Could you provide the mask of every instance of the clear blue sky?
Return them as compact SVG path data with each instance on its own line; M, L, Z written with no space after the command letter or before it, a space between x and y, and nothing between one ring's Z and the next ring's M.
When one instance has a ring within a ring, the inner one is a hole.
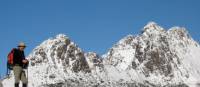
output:
M63 33L67 35L81 47L85 51L94 51L100 54L104 54L115 43L123 37L129 34L138 34L143 26L150 21L154 21L165 28L169 28L176 25L179 26L186 27L195 40L200 40L199 36L200 28L200 0L0 0L0 52L0 73L1 75L5 74L6 68L6 58L7 54L10 50L16 46L19 41L25 41L29 47L26 50L26 54L28 55L34 47L38 45L43 41L60 33Z

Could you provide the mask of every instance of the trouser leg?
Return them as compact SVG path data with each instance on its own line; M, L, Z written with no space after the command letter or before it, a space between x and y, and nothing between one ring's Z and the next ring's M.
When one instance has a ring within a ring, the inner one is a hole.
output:
M21 77L22 67L18 66L14 66L13 69L15 81L16 86L18 84L19 84Z
M15 86L13 87L19 87L19 83L15 83Z
M22 71L21 76L21 80L24 85L26 85L28 84L28 79L27 79L25 71ZM24 87L24 86L23 85L23 87ZM25 86L25 87L26 87L27 86Z
M23 84L23 87L27 87L27 84Z

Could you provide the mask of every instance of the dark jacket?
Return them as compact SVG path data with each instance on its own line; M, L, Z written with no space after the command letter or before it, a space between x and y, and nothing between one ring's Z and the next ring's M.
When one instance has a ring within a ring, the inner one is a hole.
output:
M13 65L16 65L23 66L23 62L22 62L25 58L25 56L24 51L20 51L19 49L14 49L14 56L13 61Z

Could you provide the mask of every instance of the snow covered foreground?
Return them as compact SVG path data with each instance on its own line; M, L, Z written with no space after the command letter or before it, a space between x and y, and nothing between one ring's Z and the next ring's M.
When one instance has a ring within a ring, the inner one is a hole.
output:
M135 36L131 35L126 36L117 43L103 56L99 56L97 53L91 52L86 53L83 51L73 42L65 35L61 34L57 35L55 38L51 38L45 41L35 48L32 52L27 58L31 61L30 66L28 70L29 80L29 87L200 87L200 49L200 45L195 41L191 37L186 29L179 27L174 27L168 30L167 31L153 22L149 22L143 29L141 34ZM2 83L4 87L13 87L14 81L12 77L8 79L4 79Z

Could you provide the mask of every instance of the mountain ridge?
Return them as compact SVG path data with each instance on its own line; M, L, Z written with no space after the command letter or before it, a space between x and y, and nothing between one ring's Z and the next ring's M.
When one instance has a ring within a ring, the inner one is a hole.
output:
M143 29L140 34L136 35L128 35L115 44L113 46L107 53L101 56L94 52L85 52L80 48L64 34L60 34L53 38L46 40L34 49L32 53L27 57L30 61L29 76L29 87L86 87L91 87L95 86L100 87L133 87L131 86L140 87L166 87L170 86L175 87L195 87L195 84L199 83L200 71L198 61L200 61L198 51L200 51L200 46L197 42L193 40L189 33L185 28L179 27L173 27L168 30L166 30L154 22L149 22ZM8 82L10 81L14 83L12 78L10 79L5 79L3 83L5 87L9 86Z

